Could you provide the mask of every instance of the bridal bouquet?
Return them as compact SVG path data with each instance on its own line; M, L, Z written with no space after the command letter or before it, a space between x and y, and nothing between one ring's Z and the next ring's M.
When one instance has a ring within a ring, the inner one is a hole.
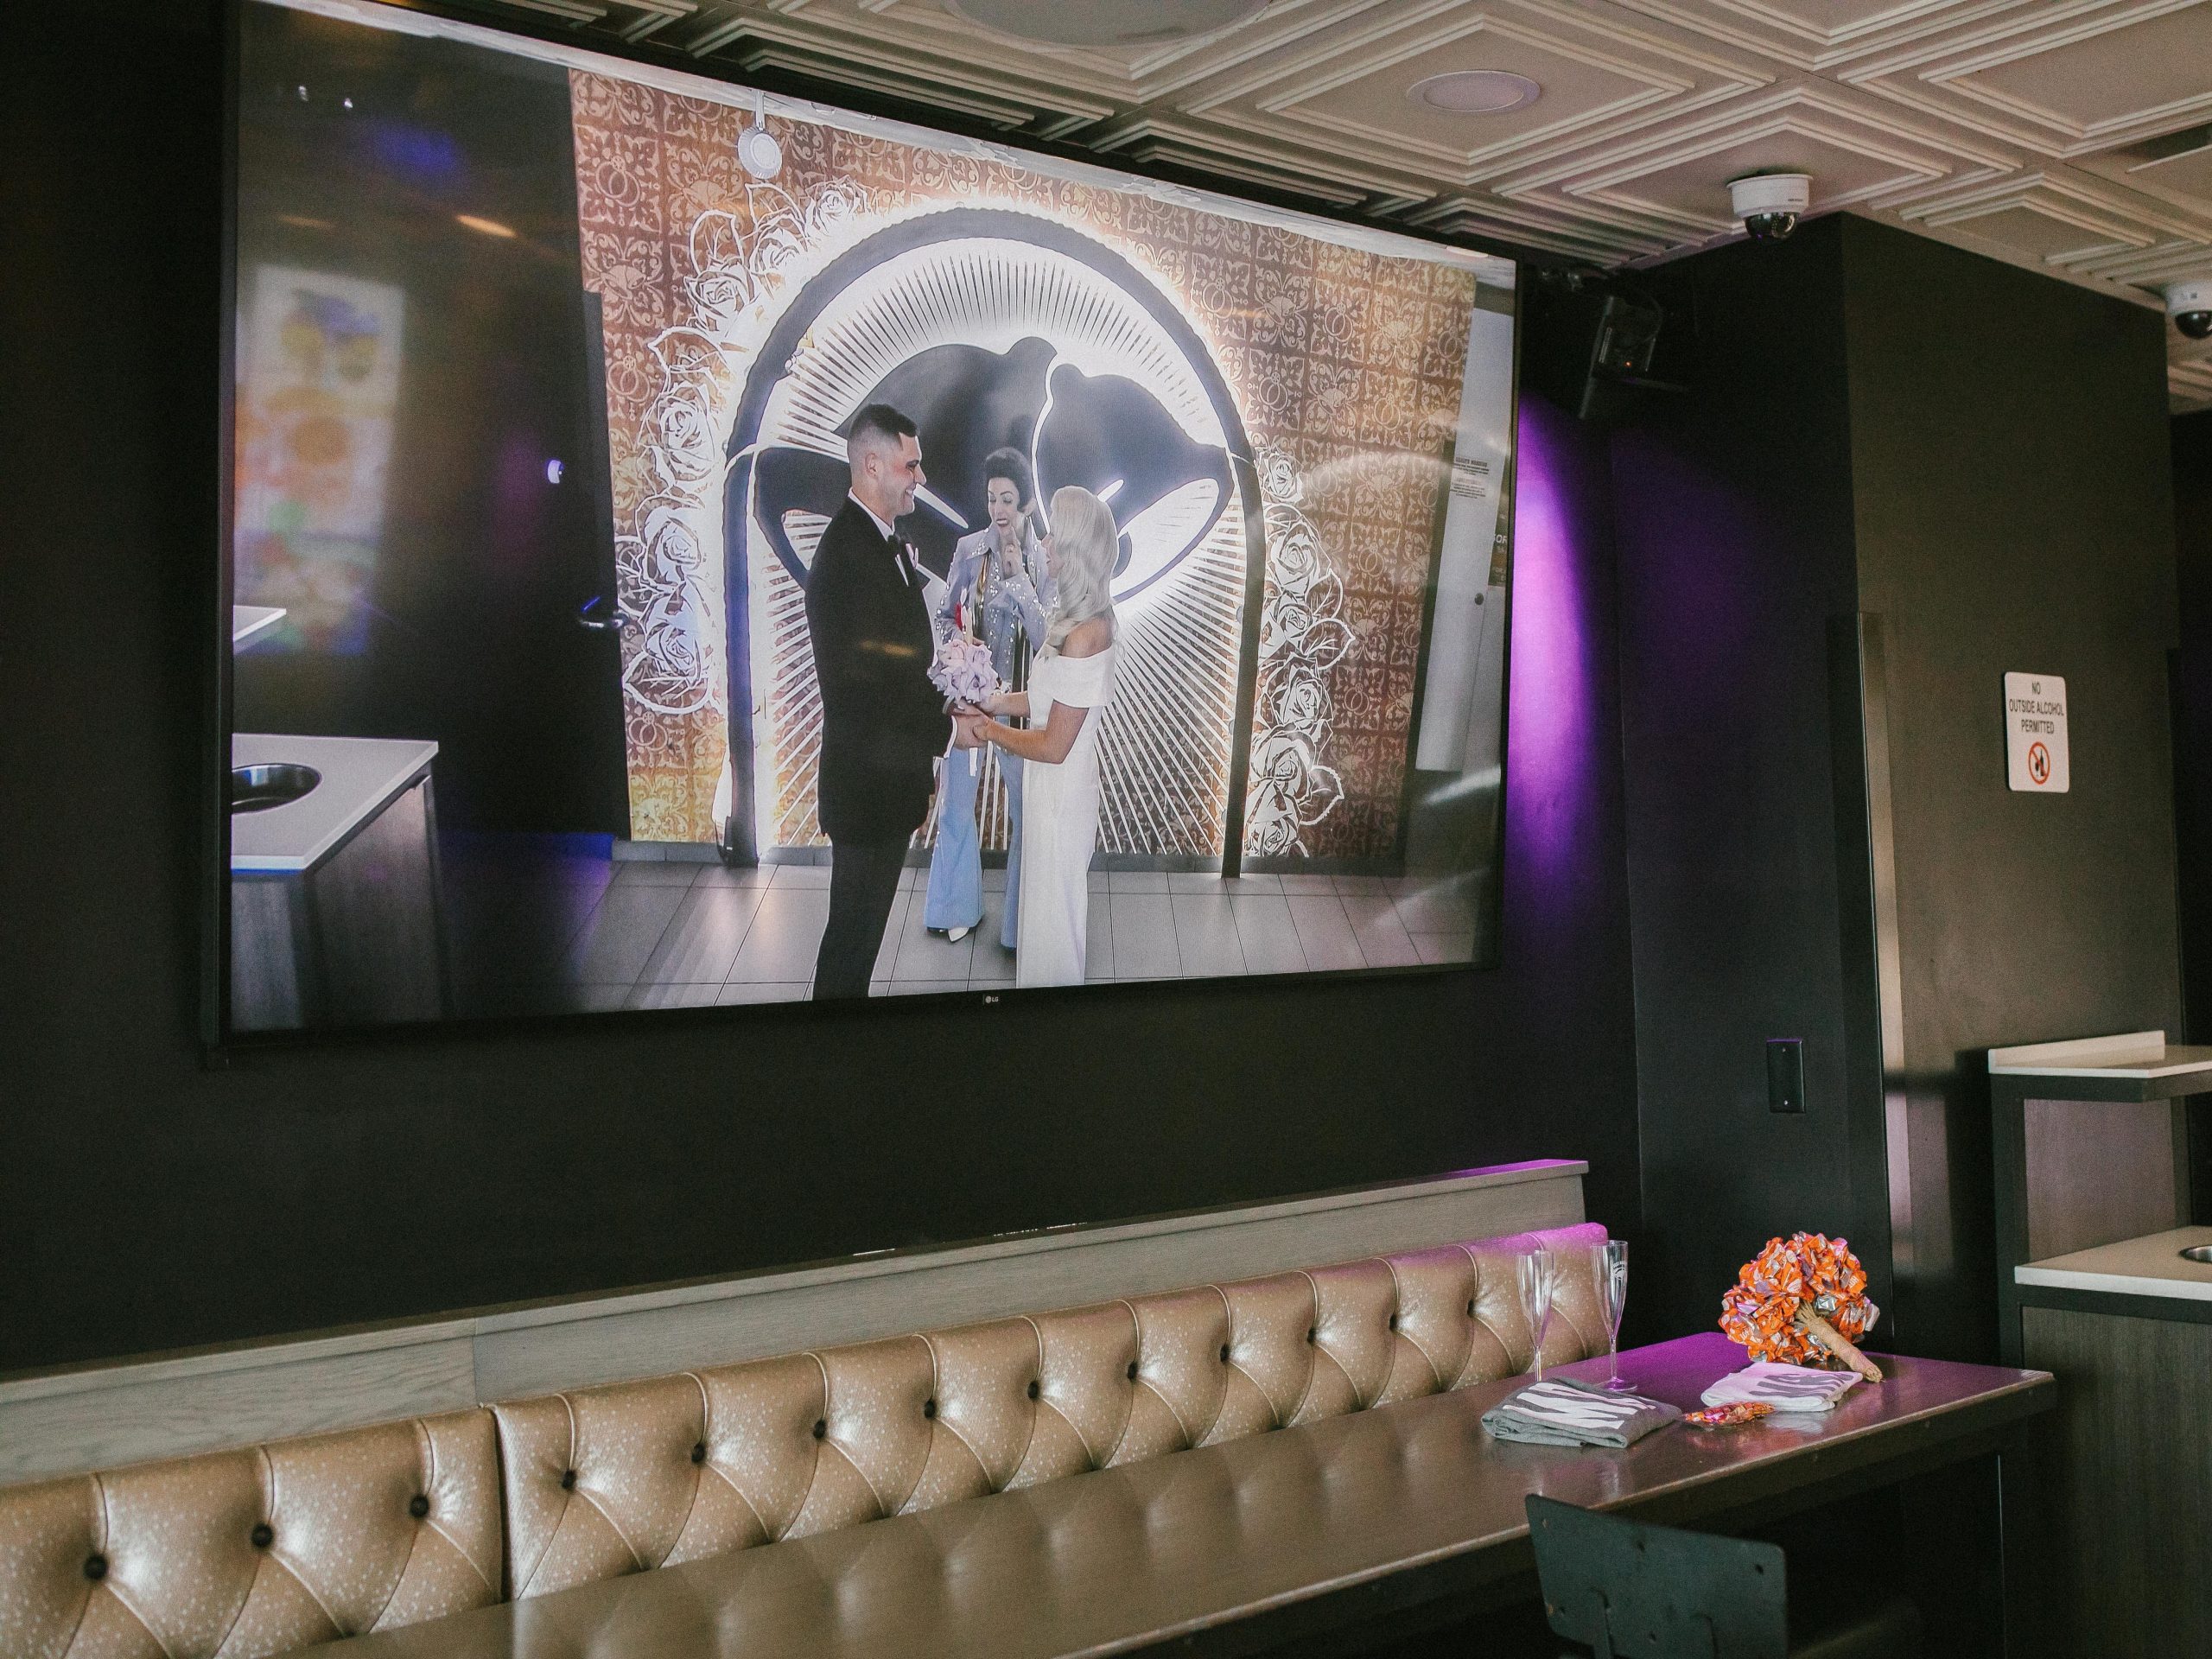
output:
M957 631L939 644L928 673L931 683L950 701L976 708L1001 687L988 646ZM966 760L971 775L976 766L975 751L966 751Z
M1841 1363L1871 1383L1882 1382L1882 1373L1855 1345L1875 1325L1879 1311L1865 1295L1868 1275L1844 1238L1799 1231L1788 1240L1771 1238L1760 1254L1740 1269L1738 1282L1722 1297L1721 1330L1732 1339L1745 1347L1752 1361L1801 1365Z

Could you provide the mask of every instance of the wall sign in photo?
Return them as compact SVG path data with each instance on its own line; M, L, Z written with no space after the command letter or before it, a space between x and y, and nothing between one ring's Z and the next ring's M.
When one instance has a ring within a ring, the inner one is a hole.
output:
M2014 792L2069 793L2070 784L2066 683L2062 677L2008 671L2004 677L2008 785Z
M1496 957L1513 454L1516 270L1510 261L422 15L319 0L238 0L232 600L289 620L227 655L230 786L219 1033L1284 973L1489 965ZM757 118L777 141L779 168L747 168L739 141ZM989 680L991 707L961 724L946 690Z

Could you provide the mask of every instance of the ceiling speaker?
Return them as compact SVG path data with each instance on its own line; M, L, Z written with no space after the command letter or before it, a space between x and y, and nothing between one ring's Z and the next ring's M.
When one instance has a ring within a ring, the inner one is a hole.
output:
M1472 70L1439 73L1415 82L1407 90L1409 99L1440 112L1457 114L1497 114L1526 107L1541 97L1541 85L1527 76L1500 70Z

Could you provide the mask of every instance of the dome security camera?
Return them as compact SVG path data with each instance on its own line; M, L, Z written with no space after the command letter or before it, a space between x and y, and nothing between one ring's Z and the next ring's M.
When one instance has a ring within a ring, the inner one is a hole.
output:
M2182 334L2194 340L2212 338L2212 278L2173 283L2164 289L2167 314Z
M1776 173L1749 175L1729 181L1732 210L1753 241L1778 241L1789 237L1809 204L1810 176L1802 173Z

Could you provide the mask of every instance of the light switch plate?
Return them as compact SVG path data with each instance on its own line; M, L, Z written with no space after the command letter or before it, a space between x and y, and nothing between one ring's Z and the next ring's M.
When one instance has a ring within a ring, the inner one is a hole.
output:
M1802 1039L1768 1039L1766 1045L1767 1077L1770 1111L1776 1113L1797 1114L1805 1110L1805 1100Z

